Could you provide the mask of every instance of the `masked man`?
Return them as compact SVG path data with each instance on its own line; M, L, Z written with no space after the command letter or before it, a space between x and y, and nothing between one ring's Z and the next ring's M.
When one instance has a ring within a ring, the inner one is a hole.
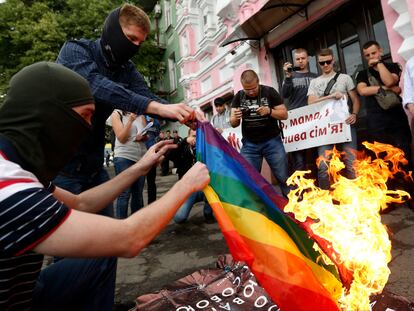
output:
M149 149L142 159L107 183L76 195L50 184L64 165L74 154L82 141L90 134L95 104L86 80L69 69L54 63L40 62L23 69L11 79L6 99L0 111L0 310L112 310L114 294L114 271L116 267L116 259L103 257L111 256L134 257L168 224L180 206L194 192L200 190L210 182L208 172L204 164L196 163L181 180L176 183L166 195L126 219L119 220L95 214L111 202L125 189L162 159L164 154L174 146L168 142L160 142ZM99 259L63 259L41 270L44 254L52 256L91 258Z

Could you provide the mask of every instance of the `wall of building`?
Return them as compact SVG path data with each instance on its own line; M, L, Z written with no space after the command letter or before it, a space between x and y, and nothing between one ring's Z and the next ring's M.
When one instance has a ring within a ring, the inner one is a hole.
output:
M178 103L184 101L184 92L182 87L179 83L180 76L180 72L177 68L177 63L181 57L181 53L177 34L175 28L177 22L175 2L170 0L162 0L158 2L161 10L161 14L158 20L159 41L160 47L164 49L163 64L164 62L164 71L162 79L158 85L158 89L163 97L172 103Z
M393 60L399 62L404 65L407 60L414 55L414 0L381 0L385 21L389 38Z

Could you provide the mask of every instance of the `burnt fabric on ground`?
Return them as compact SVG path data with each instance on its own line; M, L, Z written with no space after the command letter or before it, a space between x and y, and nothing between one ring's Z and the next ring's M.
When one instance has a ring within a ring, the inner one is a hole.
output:
M263 288L259 285L247 266L243 262L237 261L233 261L232 255L220 255L216 264L216 268L205 270L199 270L172 283L167 285L161 290L157 292L139 296L136 300L136 308L131 310L142 311L180 311L204 309L209 310L215 308L219 311L223 309L233 311L275 310L281 310L271 300ZM384 311L388 310L409 311L414 311L414 303L401 296L385 291L384 292L371 298L372 311Z

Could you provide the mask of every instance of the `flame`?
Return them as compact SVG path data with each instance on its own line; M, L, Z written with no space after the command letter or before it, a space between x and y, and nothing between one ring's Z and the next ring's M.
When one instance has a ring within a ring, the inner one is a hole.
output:
M385 226L381 223L380 212L391 202L401 203L410 197L407 192L400 190L388 190L386 181L399 172L406 177L412 178L401 170L400 165L407 163L401 150L390 145L375 142L374 144L363 142L364 146L375 154L376 160L360 153L354 163L356 174L356 179L348 179L341 175L339 171L345 167L340 158L341 154L335 148L325 155L331 158L328 164L332 185L330 190L324 190L315 186L314 180L305 178L305 174L311 172L297 171L288 180L288 185L293 185L295 189L289 193L289 202L285 208L285 212L292 212L297 220L303 223L311 221L310 229L312 234L324 239L332 246L333 250L325 247L326 255L315 242L314 248L321 252L321 258L328 264L336 264L341 266L340 273L345 288L339 302L342 310L370 310L369 303L369 297L373 294L380 293L388 281L390 271L387 264L391 261L391 243ZM343 277L344 268L351 273L351 278ZM317 162L326 161L326 158L319 158Z

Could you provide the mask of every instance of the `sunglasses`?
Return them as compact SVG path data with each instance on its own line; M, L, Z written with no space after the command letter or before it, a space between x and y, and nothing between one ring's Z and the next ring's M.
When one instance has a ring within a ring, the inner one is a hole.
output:
M320 61L318 62L320 66L324 66L326 63L326 65L330 65L331 64L333 60L332 59L330 60L324 61Z

